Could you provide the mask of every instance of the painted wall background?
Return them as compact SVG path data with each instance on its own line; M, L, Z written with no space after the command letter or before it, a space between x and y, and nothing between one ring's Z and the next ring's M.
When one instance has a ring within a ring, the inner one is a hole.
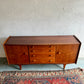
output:
M33 35L37 36L42 35L75 35L79 38L82 43L80 54L79 58L80 57L84 57L84 1L82 0L0 0L0 57L5 57L5 55L3 47L3 43L6 39L7 37L11 35L18 36L24 36Z

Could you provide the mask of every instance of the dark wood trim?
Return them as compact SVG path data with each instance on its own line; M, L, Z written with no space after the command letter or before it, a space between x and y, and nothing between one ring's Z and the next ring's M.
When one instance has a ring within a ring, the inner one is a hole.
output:
M77 38L79 37L76 37L74 34L73 37L75 37L75 38L81 45L81 41Z
M81 44L80 43L78 50L75 63L77 63L77 61L80 49L81 48Z
M72 43L76 44L80 44L79 43L75 38L74 40L73 35L67 35L59 36L61 35L57 36L10 36L10 39L4 44L7 45L50 45L63 44L74 44ZM70 39L69 40L69 38L70 38ZM57 41L57 39L58 39L58 40Z
M20 71L22 69L22 65L19 65Z
M77 54L75 63L77 63L77 61L79 53L81 46L81 41L74 35L72 35L76 38L77 42L78 40L80 44L79 45L78 51Z
M9 36L5 41L3 44L4 49L7 59L9 65L9 62L6 50L6 46L5 45L8 40L11 36Z
M4 46L8 40L11 36L10 36L4 41L3 46Z
M28 50L28 55L29 59L28 60L30 65L30 57L29 50L29 46L27 46Z
M65 70L66 64L63 64L63 70Z

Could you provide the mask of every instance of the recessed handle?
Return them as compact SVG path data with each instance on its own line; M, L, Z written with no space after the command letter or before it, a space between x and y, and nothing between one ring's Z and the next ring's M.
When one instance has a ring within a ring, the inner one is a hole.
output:
M23 55L27 55L26 51L25 53L24 51Z
M34 48L34 46L31 46L31 48Z
M32 62L35 62L37 60L32 60Z
M53 46L49 45L49 49L50 48Z
M25 52L22 54L25 55Z
M35 57L35 55L32 55L32 57Z
M57 54L61 54L61 52L57 52Z
M31 50L31 52L34 52L36 50Z
M50 58L52 55L49 55Z
M49 60L49 62L52 62L52 60Z
M48 51L51 52L51 50Z

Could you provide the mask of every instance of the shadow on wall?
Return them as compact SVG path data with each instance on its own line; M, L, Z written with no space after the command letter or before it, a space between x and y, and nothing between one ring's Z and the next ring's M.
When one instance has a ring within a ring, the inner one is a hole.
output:
M1 38L0 39L0 57L6 57L4 50L4 49L3 45L5 41L7 38L5 37Z

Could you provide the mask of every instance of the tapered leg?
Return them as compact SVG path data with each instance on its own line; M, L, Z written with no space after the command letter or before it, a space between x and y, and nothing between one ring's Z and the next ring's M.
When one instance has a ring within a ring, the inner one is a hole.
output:
M19 65L20 71L22 69L22 65Z
M65 71L65 68L66 64L63 64L63 68Z

